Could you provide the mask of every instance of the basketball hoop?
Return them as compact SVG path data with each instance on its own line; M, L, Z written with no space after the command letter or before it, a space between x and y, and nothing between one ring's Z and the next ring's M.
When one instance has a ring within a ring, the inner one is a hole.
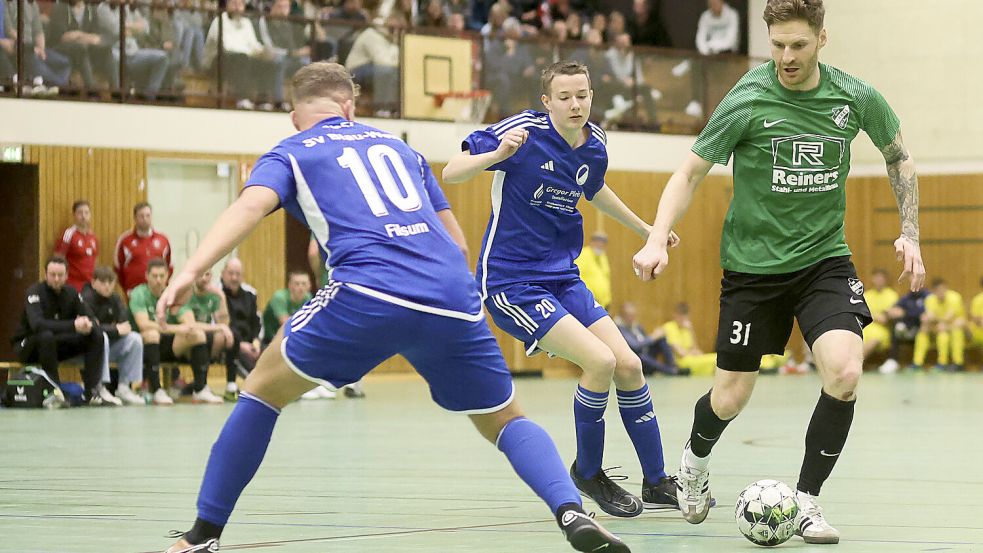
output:
M453 116L455 122L478 124L482 123L490 105L492 97L491 92L487 90L478 89L470 91L452 92L434 94L434 104L437 109L443 108L445 112Z

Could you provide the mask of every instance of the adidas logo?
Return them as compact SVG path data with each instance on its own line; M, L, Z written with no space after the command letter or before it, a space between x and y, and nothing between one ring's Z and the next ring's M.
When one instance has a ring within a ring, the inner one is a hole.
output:
M554 171L554 163L552 159L541 165L541 169L547 170L550 171Z
M638 424L646 422L656 419L656 414L654 411L650 411L634 421L637 425Z

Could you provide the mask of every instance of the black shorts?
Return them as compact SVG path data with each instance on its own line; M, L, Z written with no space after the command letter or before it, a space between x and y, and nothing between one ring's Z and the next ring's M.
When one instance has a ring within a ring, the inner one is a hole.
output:
M752 372L758 370L762 354L782 354L792 332L794 316L809 347L825 332L836 329L849 330L861 336L863 328L873 320L863 297L864 289L849 256L829 258L793 273L763 275L724 271L722 282L717 340L718 367L725 370Z

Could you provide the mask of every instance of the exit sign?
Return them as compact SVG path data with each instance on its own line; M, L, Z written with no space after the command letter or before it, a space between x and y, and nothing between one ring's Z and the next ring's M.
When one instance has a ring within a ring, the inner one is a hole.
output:
M11 163L21 163L23 160L23 147L19 145L3 145L0 149L0 161Z

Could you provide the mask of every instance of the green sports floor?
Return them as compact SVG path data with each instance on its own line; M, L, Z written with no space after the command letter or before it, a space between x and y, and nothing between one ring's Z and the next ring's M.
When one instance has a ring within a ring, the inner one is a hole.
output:
M570 551L544 506L515 478L502 456L478 437L465 417L445 413L430 403L424 383L414 377L368 379L366 400L318 401L291 406L282 416L263 467L238 504L224 535L222 551L323 552L560 552ZM168 530L186 530L193 519L195 497L209 449L232 406L178 406L171 408L101 408L54 411L0 410L0 552L151 552L166 549ZM884 552L983 551L983 374L865 375L851 439L822 497L826 515L844 535L839 546L808 546L795 537L780 548L793 551ZM801 457L804 431L820 388L815 375L762 377L748 409L730 428L714 453L711 485L720 504L700 526L689 525L674 512L653 512L628 520L599 517L609 529L621 535L635 552L751 551L758 548L739 535L733 520L733 503L742 487L761 478L778 478L794 486ZM568 462L574 454L571 406L574 380L517 380L518 397L530 417L547 427ZM650 381L662 427L668 467L674 471L691 422L693 401L709 387L709 379L657 379ZM615 407L608 411L606 466L623 465L630 489L637 491L642 477Z

